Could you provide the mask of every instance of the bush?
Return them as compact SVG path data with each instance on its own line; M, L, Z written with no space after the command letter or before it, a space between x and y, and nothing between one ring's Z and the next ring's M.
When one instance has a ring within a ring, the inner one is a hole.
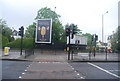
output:
M33 40L34 42L33 38L23 38L23 48L28 49L33 48ZM6 46L13 48L20 48L21 46L21 39L19 38L13 41L14 42L9 42Z
M9 41L7 37L3 36L2 37L2 45L1 43L2 47L5 47Z

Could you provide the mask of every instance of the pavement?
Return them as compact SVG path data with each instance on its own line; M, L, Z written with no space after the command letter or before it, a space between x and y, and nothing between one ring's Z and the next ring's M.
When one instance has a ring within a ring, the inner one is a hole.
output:
M68 56L65 52L65 54L42 54L38 52L31 55L25 58L25 55L24 50L21 56L20 53L20 51L18 50L11 50L9 53L9 55L4 55L3 51L2 54L2 58L0 58L0 59L5 60L17 60L30 61L34 61L49 62L68 62L66 61L71 62L75 62L84 61L82 62L87 61L120 61L120 55L116 53L108 53L106 57L106 53L97 53L95 56L95 58L93 54L92 53L89 57L89 53L83 53L73 54L73 60L68 61Z
M108 54L104 53L96 53L95 57L94 54L90 53L92 54L86 53L79 53L74 55L74 60L72 61L91 61L89 62L93 61L100 62L105 61L103 62L108 61L112 61L110 62L116 61L120 61L120 55L117 53L106 53Z

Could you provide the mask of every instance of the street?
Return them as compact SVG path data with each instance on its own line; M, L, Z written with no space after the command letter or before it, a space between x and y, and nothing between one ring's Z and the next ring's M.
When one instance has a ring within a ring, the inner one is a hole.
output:
M81 73L85 78L86 79L116 79L120 78L120 76L117 76L120 74L118 74L120 71L118 68L118 63L116 62L92 62L94 63L90 62L79 62L75 63L70 63L70 64L72 67L73 68L79 73Z
M31 62L17 61L2 61L2 79L19 79L19 77L22 73L22 71L23 73L26 68Z
M2 63L2 78L5 79L116 79L120 78L119 74L118 74L120 71L118 68L118 63L116 62L69 62L71 63L65 62L36 62L20 61L2 61L3 65Z

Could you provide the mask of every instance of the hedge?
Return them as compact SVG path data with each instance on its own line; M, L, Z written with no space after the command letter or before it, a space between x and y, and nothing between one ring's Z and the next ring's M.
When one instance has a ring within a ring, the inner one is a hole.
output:
M23 48L28 49L33 48L33 44L34 40L33 38L23 38ZM20 48L21 46L21 39L19 38L13 41L14 42L9 42L6 46L10 47L11 48Z
M7 37L3 36L2 35L2 39L0 39L1 40L3 41L1 42L2 44L0 44L1 45L2 45L2 47L6 46L9 41Z

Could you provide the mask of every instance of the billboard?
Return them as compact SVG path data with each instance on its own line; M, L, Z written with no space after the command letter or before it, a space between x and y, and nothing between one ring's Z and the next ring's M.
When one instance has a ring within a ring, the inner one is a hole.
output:
M51 43L51 39L52 29L52 19L39 19L38 21L37 19L36 30L36 37L35 42L38 43Z

